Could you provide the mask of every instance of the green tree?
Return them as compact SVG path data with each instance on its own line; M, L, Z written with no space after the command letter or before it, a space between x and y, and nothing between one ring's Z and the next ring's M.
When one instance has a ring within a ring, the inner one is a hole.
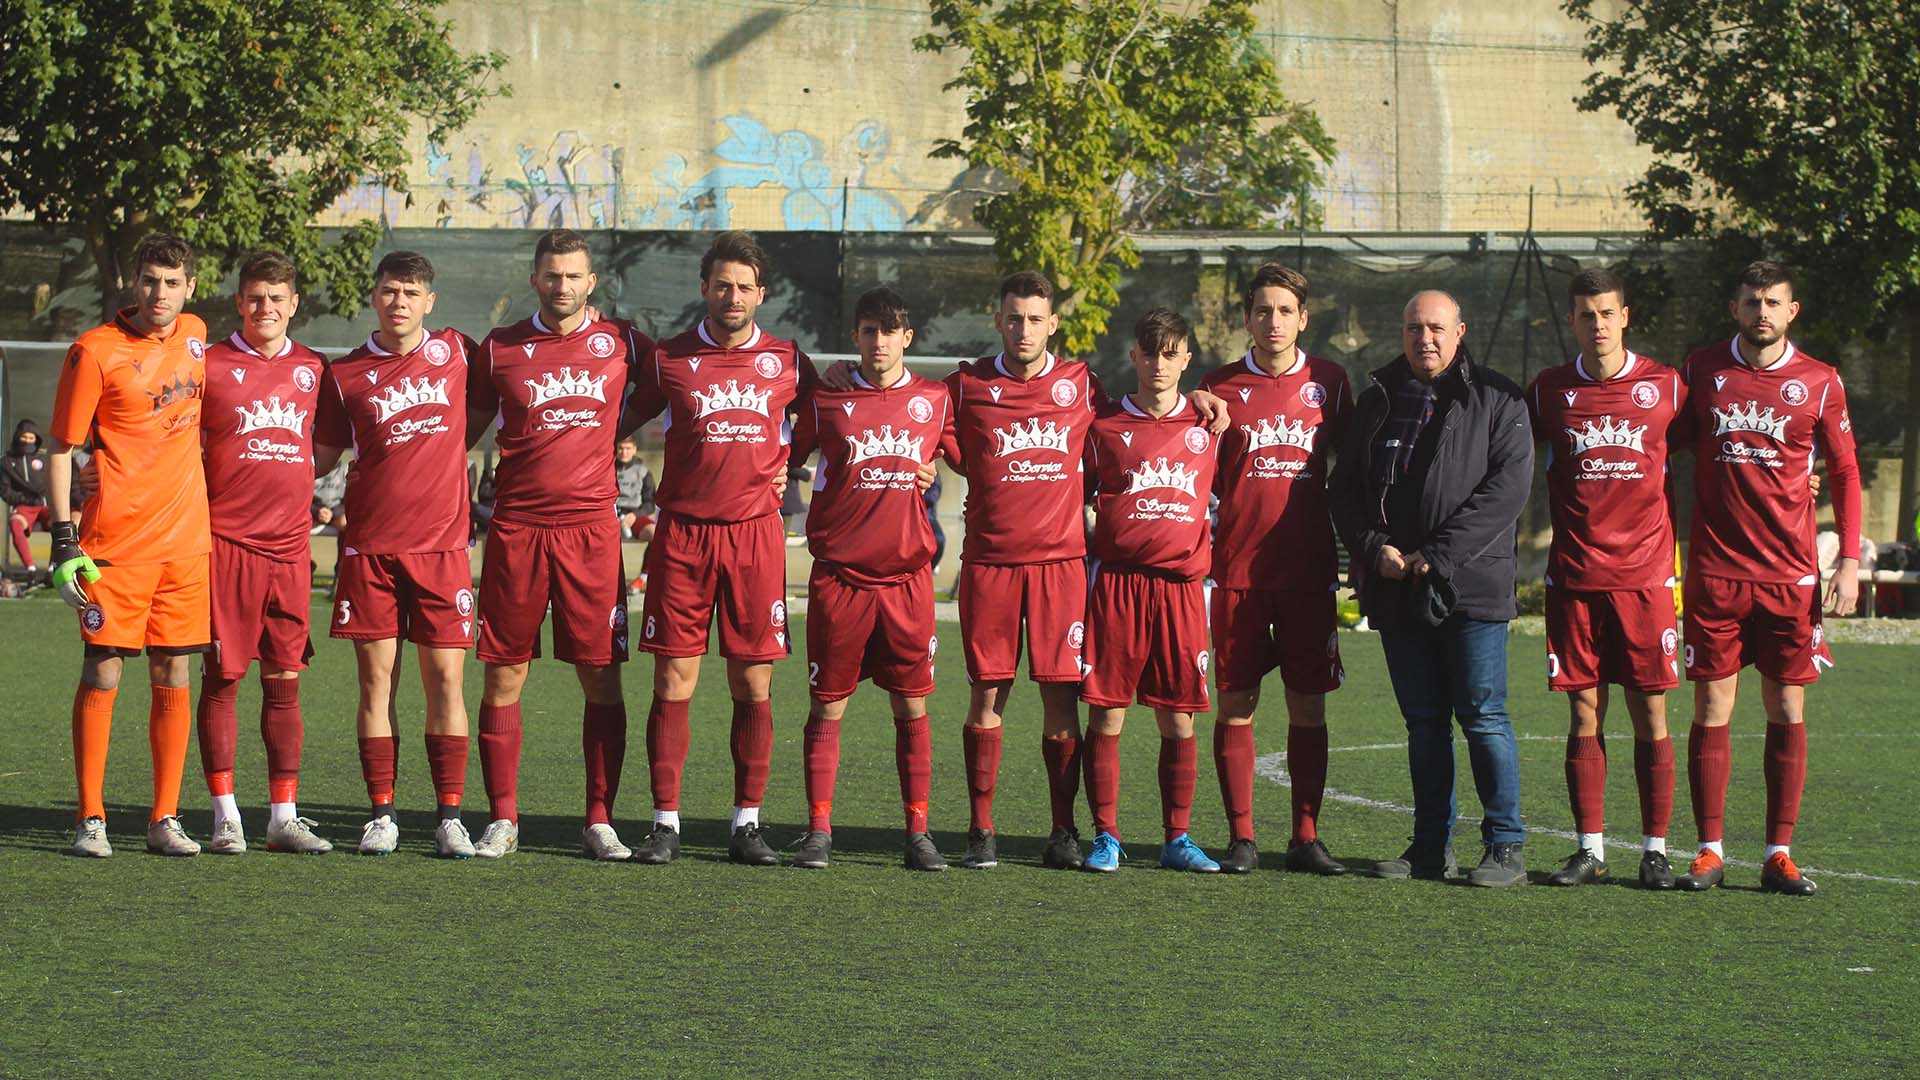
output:
M444 0L0 0L0 209L24 209L39 221L81 229L98 272L103 311L110 315L134 268L126 265L137 242L152 231L173 231L211 258L199 275L203 294L219 288L225 263L252 247L272 246L287 252L302 269L302 291L344 314L356 311L370 286L370 257L379 239L380 222L357 223L328 241L312 223L336 198L364 180L404 192L411 139L441 141L471 118L484 98L508 90L490 82L505 56L461 53L448 42L449 24L434 16Z
M1920 122L1920 9L1909 0L1648 0L1596 9L1592 0L1565 0L1567 14L1587 25L1586 59L1596 65L1578 102L1583 110L1613 109L1654 154L1654 162L1630 192L1659 237L1700 237L1735 247L1744 238L1799 265L1835 318L1871 335L1903 328L1909 355L1899 522L1911 540L1920 466Z
M1319 214L1308 193L1335 150L1313 110L1290 101L1279 88L1271 58L1256 37L1251 0L1207 0L1184 15L1154 0L1109 3L1075 0L930 0L934 30L915 41L920 51L962 54L962 68L944 89L965 91L968 121L960 138L938 140L932 156L960 159L996 178L995 192L976 207L977 221L995 234L995 253L1003 269L1036 268L1054 280L1066 349L1085 352L1103 330L1116 302L1120 269L1139 263L1131 233L1157 228L1243 229L1267 223L1314 224Z

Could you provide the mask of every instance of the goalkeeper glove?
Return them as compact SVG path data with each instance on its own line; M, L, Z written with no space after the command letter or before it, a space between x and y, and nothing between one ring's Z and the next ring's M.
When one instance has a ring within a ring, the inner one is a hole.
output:
M101 575L96 563L79 547L75 526L70 522L57 522L52 527L51 563L53 568L52 581L64 602L76 609L85 608L90 602L82 584L98 581Z

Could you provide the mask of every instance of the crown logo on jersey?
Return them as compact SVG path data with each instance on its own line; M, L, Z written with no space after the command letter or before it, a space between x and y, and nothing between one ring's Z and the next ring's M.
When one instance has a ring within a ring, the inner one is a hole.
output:
M770 390L761 391L751 382L742 387L737 380L730 379L723 389L718 383L710 384L707 394L697 390L690 391L700 406L696 417L703 417L720 411L739 410L755 412L763 416L770 416L769 409Z
M276 395L263 402L255 401L252 407L236 406L235 410L239 416L239 434L244 435L258 430L270 428L286 430L297 435L302 433L309 412L297 409L292 402L285 403Z
M1577 456L1597 447L1620 447L1644 454L1642 439L1648 425L1631 426L1625 418L1615 423L1611 415L1601 416L1598 426L1591 420L1587 420L1580 429L1564 428L1571 441L1571 454Z
M150 399L152 412L156 412L177 402L200 397L202 388L198 380L176 374L171 383L160 386L157 390L145 391Z
M859 436L846 436L850 449L849 466L871 459L886 457L906 458L917 462L921 461L924 442L924 436L910 436L907 430L895 431L891 425L886 425L878 432L868 429Z
M1010 428L993 430L996 440L996 457L1032 450L1048 450L1064 455L1068 453L1068 429L1061 428L1053 421L1047 421L1043 424L1040 418L1035 417L1023 422L1016 422Z
M1777 416L1774 407L1768 406L1762 413L1756 401L1750 400L1744 408L1736 404L1725 410L1715 406L1711 410L1716 420L1715 436L1733 432L1750 431L1766 435L1776 441L1784 439L1788 416Z
M604 389L608 376L589 377L586 368L576 374L570 367L562 367L558 373L546 372L537 380L531 379L523 380L531 393L529 408L536 408L548 402L565 397L588 397L605 404Z
M418 406L431 405L450 407L450 401L446 391L447 379L435 381L423 377L417 380L411 377L403 377L399 384L389 384L383 393L373 395L370 399L379 413L378 422L383 423L399 413Z
M1257 426L1241 425L1249 440L1248 451L1257 451L1274 447L1291 447L1311 453L1314 448L1314 439L1318 425L1309 425L1301 420L1288 421L1285 417L1276 416L1270 419L1262 418L1257 421Z
M1190 497L1195 497L1199 474L1197 470L1190 471L1178 462L1170 462L1168 458L1162 457L1152 462L1143 462L1139 468L1128 472L1129 485L1125 494L1130 494L1153 488L1168 488L1178 490Z

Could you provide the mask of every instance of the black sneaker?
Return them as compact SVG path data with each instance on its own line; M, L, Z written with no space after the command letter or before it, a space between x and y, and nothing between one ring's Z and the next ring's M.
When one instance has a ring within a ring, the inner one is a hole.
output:
M1606 863L1597 858L1586 847L1580 847L1568 858L1562 868L1551 873L1546 880L1547 884L1555 886L1575 886L1609 881L1609 869Z
M1241 838L1232 840L1218 862L1222 873L1239 874L1250 873L1258 867L1258 853L1255 840Z
M1340 876L1347 872L1347 866L1332 858L1322 840L1315 840L1289 847L1285 856L1285 868L1291 872L1310 873L1326 876Z
M1528 883L1523 858L1523 845L1519 843L1493 843L1486 845L1482 861L1466 876L1469 884L1484 887L1504 887Z
M755 822L734 829L729 844L729 860L737 864L767 866L779 864L779 856L766 841L762 827Z
M944 871L947 867L947 863L932 841L928 832L921 832L910 835L906 842L903 864L906 869L921 871Z
M1804 876L1785 852L1777 852L1767 859L1761 874L1761 891L1788 895L1807 896L1814 894L1817 888L1814 882Z
M811 830L806 833L789 862L789 866L812 869L826 868L829 864L832 847L831 833L823 830Z
M1411 879L1438 881L1449 881L1458 877L1457 862L1450 843L1437 853L1423 851L1416 845L1410 845L1398 858L1376 863L1373 873L1377 877L1389 879Z
M966 849L961 865L969 869L985 869L997 866L996 839L992 830L969 829Z
M653 865L664 865L674 860L680 852L680 838L677 830L668 825L656 822L646 837L632 849L630 861Z
M1055 828L1049 836L1043 854L1043 866L1054 869L1077 870L1082 868L1085 860L1081 850L1077 830L1072 828Z
M1675 889L1675 879L1666 853L1658 851L1646 851L1642 854L1639 866L1639 881L1642 888L1663 891Z

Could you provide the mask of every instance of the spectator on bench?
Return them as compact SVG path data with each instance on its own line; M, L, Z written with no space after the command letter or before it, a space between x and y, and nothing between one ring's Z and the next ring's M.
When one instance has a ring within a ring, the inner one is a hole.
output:
M29 545L28 534L32 528L47 529L49 520L47 502L48 467L46 453L39 433L32 419L24 419L15 427L11 444L0 467L0 500L8 504L8 524L14 546L29 574L39 571Z

